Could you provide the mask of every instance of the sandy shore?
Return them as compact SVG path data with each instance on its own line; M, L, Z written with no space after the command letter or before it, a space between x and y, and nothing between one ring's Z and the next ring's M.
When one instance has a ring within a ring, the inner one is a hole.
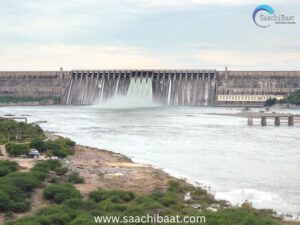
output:
M75 154L62 161L72 170L76 171L83 177L85 178L85 184L77 184L76 186L83 195L87 195L89 192L98 188L111 189L117 189L129 191L133 191L138 194L147 194L158 189L166 190L169 179L174 179L166 173L161 170L155 169L149 165L141 164L132 162L131 159L119 154L104 150L77 145L75 148Z

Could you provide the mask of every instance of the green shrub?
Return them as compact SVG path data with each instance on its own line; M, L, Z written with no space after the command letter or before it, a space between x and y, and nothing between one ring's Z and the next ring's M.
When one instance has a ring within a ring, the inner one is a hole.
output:
M9 210L10 199L9 198L8 194L0 190L0 211L5 211Z
M35 138L31 141L30 146L30 147L36 149L41 152L45 152L47 149L47 147L44 141L42 140L44 139L39 138Z
M97 211L109 213L117 213L126 211L128 208L128 206L124 204L121 204L113 200L117 198L111 198L100 202L97 208Z
M279 101L275 98L270 98L265 101L265 106L266 106L270 107L274 105Z
M40 180L42 181L46 179L50 170L52 171L56 171L57 169L61 168L62 165L60 161L56 160L45 160L43 161L38 161L32 169L31 168L31 173L35 176Z
M120 203L129 202L135 199L135 194L132 192L123 191L115 190L111 191L101 190L96 190L98 191L94 191L89 194L89 198L95 201L96 202L100 202L108 199L112 200L113 203Z
M299 105L300 105L300 90L296 90L295 92L290 94L287 98L288 103Z
M30 209L30 204L26 199L26 195L23 191L12 184L8 184L3 182L3 180L1 180L0 187L0 211L6 212L10 211L19 212L24 212Z
M7 161L0 160L0 177L4 176L8 174L17 170L18 168L18 164L16 162L12 161L5 160Z
M51 177L48 182L51 183L59 183L59 178L55 176L56 177Z
M68 171L68 168L66 167L59 167L55 169L56 174L59 176L65 175Z
M59 184L53 184L44 189L44 197L49 200L53 200L56 203L61 203L66 200L68 199L75 198L81 198L80 193L78 190L77 191L73 185L65 183L61 183Z
M149 197L145 196L142 196L137 199L136 200L136 204L142 207L143 208L149 209L162 208L163 206L157 201Z
M169 187L168 186L168 191L173 192L179 193L183 193L184 191L181 185L178 181L172 180L171 179L168 183Z
M8 156L14 157L22 155L26 155L27 154L29 150L29 146L26 144L16 144L10 143L6 145L6 149L8 154L10 155Z
M69 175L68 176L68 181L71 183L77 184L79 183L83 183L84 181L85 180L81 177L80 176L78 172L73 172Z
M75 142L74 142L69 139L60 137L55 140L50 140L46 142L47 150L48 154L62 158L63 158L71 154L73 154L73 148L75 144Z
M35 165L32 170L44 171L44 172L55 171L59 168L63 167L62 166L61 162L58 160L46 160L42 161L38 161Z
M12 211L19 213L28 211L29 209L30 211L31 206L30 202L27 200L25 200L21 202L15 202L11 203L11 207Z
M26 192L30 192L33 188L35 188L39 185L39 181L33 174L26 172L13 172L15 173L11 173L3 178L2 177L1 184L2 182L4 183L13 185Z
M74 147L76 144L77 143L68 138L64 138L66 145L70 147Z
M78 215L72 222L71 221L69 225L95 225L94 219L95 218L90 215L84 214L80 214L82 215Z
M94 201L90 200L85 200L77 198L73 198L71 199L65 200L63 204L73 209L83 210L87 210L88 211L92 210L96 208L96 203Z
M14 120L4 119L0 119L0 143L6 143L10 141L19 142L29 141L33 138L45 138L45 136L42 129L37 125L29 124L23 123L25 122L18 122Z
M158 191L159 192L154 192L150 194L150 197L162 204L163 206L168 207L174 205L176 205L179 201L179 200L178 196L174 193L171 192L167 193L162 192Z

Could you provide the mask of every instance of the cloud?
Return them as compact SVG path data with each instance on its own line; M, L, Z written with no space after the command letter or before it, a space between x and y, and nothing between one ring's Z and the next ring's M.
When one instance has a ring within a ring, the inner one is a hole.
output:
M76 45L50 45L46 46L5 47L0 54L0 70L57 70L62 66L65 70L80 69L216 69L223 70L226 65L232 70L299 70L300 60L300 52L290 51L283 53L271 53L251 51L247 52L221 49L198 49L191 51L177 52L175 55L169 52L164 54L152 51L141 47L121 45L86 46Z
M29 69L41 70L48 69L54 70L62 66L66 69L123 68L222 68L226 65L239 69L290 69L299 68L299 24L288 26L273 26L268 29L261 29L255 26L252 20L251 15L253 8L252 4L257 5L258 1L252 0L109 0L29 0L25 1L13 0L3 0L0 12L0 69L18 70ZM278 8L284 12L291 13L290 10L296 10L293 15L299 18L299 0L286 0L293 3ZM268 4L282 4L287 2L280 0L268 0Z
M287 51L283 53L268 52L258 51L251 51L245 52L241 51L221 50L211 50L207 51L202 51L195 54L195 58L200 62L205 65L210 65L215 68L220 69L227 65L230 69L237 70L299 70L300 60L300 52L291 51Z
M141 2L145 5L150 7L154 7L169 6L167 7L173 6L202 5L217 5L221 6L236 5L247 5L260 4L260 2L251 0L138 0ZM279 4L283 2L280 0L269 0L269 4ZM286 4L286 2L292 2L297 0L287 0L283 3Z
M65 70L80 69L127 69L167 68L167 65L163 64L163 59L150 54L145 54L142 49L134 47L122 46L100 46L90 47L75 45L51 45L49 46L39 46L13 47L6 48L0 55L0 70L57 70L61 65Z

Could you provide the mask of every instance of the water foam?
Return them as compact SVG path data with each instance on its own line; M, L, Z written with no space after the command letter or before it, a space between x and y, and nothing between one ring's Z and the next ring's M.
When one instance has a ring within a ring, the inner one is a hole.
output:
M283 217L292 212L294 216L290 216L290 220L300 220L299 213L299 208L296 206L287 203L286 199L284 199L277 194L271 192L267 192L254 189L235 189L235 190L224 192L216 192L215 197L220 200L222 199L228 201L235 206L239 206L246 202L250 203L254 207L260 209L274 209L278 214L283 216Z
M119 95L118 92L118 84L113 97L97 104L96 107L102 108L115 109L138 108L157 107L161 105L157 104L153 101L152 92L152 79L150 78L131 78L129 87L126 95Z

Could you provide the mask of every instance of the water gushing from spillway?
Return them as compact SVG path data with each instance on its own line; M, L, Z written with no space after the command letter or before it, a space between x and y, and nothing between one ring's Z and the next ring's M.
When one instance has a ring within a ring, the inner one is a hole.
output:
M201 105L205 106L213 104L215 96L215 77L204 75L191 76L193 75L175 76L104 76L82 76L72 77L71 81L63 99L63 102L67 104L85 105L92 104L101 104L121 98L126 102L126 99L138 101L149 104L156 103L166 105Z
M95 107L104 108L111 108L109 109L116 108L120 109L123 108L137 108L156 107L160 105L154 103L152 96L152 79L150 78L132 78L131 77L129 86L126 95L122 94L119 94L118 90L118 86L119 80L117 82L117 86L115 90L115 94L110 98L104 101L101 101L96 104Z

